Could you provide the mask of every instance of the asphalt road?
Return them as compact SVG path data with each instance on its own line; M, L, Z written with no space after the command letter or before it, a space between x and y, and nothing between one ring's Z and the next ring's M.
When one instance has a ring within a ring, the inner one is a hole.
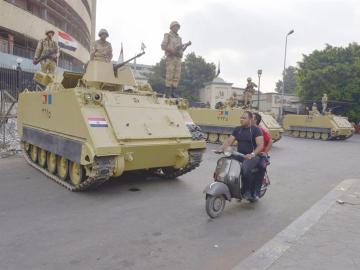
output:
M198 169L175 180L162 180L155 178L146 178L141 175L131 175L111 181L95 191L83 193L72 193L48 179L31 167L20 157L0 159L0 270L15 269L82 269L173 269L230 269L255 250L259 248L321 198L343 179L360 177L360 136L355 136L346 141L331 141L327 142L285 137L274 145L271 155L272 163L269 170L271 181L270 190L259 203L253 204L233 201L227 205L222 216L214 220L209 219L204 209L205 201L202 192L207 183L212 181L211 176L218 157L209 150L216 148L210 145L202 164Z

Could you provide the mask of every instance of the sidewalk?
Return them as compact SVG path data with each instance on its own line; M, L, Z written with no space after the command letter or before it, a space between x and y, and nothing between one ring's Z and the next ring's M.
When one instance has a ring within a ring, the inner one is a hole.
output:
M316 270L331 270L335 269L360 270L360 179L349 179L341 183L301 216L257 251L239 264L234 270Z

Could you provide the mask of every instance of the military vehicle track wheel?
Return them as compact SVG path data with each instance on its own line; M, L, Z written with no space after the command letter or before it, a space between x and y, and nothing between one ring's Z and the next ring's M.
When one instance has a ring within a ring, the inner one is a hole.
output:
M301 131L300 133L300 137L303 138L307 137L306 136L306 132L305 131Z
M57 174L62 180L66 180L68 176L69 172L69 162L66 158L62 157L58 157L57 160Z
M215 133L209 133L208 139L210 143L216 143L218 140L219 135Z
M326 133L322 133L321 136L322 141L323 140L327 140L329 137L330 136Z
M29 152L30 148L30 144L28 143L24 143L24 148L26 152Z
M319 132L315 132L314 135L314 139L318 139L316 140L320 139L321 135Z
M221 134L220 133L219 138L220 143L222 143L230 136L227 134Z
M295 137L299 137L300 132L298 131L292 131L292 135Z
M32 145L31 144L30 151L30 157L33 162L36 163L38 158L38 148L36 146Z
M313 138L314 134L313 132L309 132L309 131L306 133L306 137L310 139Z
M69 172L70 178L71 183L75 186L77 186L84 180L85 172L83 166L78 163L72 162L70 162Z
M47 169L51 174L55 174L56 173L57 163L57 157L54 153L48 152L47 155L46 160L47 158Z
M44 168L46 164L47 154L47 153L44 149L38 148L38 163L40 166Z

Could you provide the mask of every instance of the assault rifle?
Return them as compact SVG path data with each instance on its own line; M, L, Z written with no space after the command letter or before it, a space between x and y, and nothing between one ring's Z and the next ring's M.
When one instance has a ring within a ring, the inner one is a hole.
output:
M135 59L139 58L140 57L145 54L145 51L142 51L142 52L127 60L121 63L117 64L116 64L113 66L114 72L121 67L122 67Z
M40 62L47 59L52 58L53 58L53 55L57 53L57 49L51 49L47 51L44 55L37 59L33 60L33 64L36 65Z
M188 42L184 44L183 44L181 49L183 50L181 51L185 51L188 46L192 45L192 42L190 41Z
M176 51L175 56L178 57L182 57L183 52L187 49L187 47L191 45L192 44L190 40L189 42L188 42L177 47L176 46Z

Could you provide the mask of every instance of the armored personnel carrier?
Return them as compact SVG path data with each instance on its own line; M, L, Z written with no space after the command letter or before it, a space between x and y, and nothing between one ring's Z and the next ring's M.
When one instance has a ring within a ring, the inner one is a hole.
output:
M213 143L223 143L226 139L232 132L235 127L239 125L240 121L240 117L244 110L244 109L237 107L228 107L223 109L197 108L189 108L188 111L195 124L198 125L205 134L208 142ZM261 125L268 130L274 142L280 140L283 132L283 130L271 114L260 112L262 117L262 121Z
M18 108L18 131L23 145L26 161L56 182L73 191L81 191L100 185L112 177L120 176L126 171L144 170L165 178L173 178L184 174L199 166L206 146L205 141L194 139L188 125L192 123L192 119L186 118L176 105L172 105L167 99L152 91L142 89L126 91L123 86L136 86L132 71L126 66L114 68L110 62L90 61L84 74L65 72L52 77L43 73L36 73L35 80L45 86L43 91L25 91L20 94Z
M350 138L354 133L354 129L350 122L344 117L334 115L329 112L325 112L325 114L321 114L316 110L311 110L308 115L285 115L283 121L283 127L287 133L291 136L311 139L334 140L344 140Z

